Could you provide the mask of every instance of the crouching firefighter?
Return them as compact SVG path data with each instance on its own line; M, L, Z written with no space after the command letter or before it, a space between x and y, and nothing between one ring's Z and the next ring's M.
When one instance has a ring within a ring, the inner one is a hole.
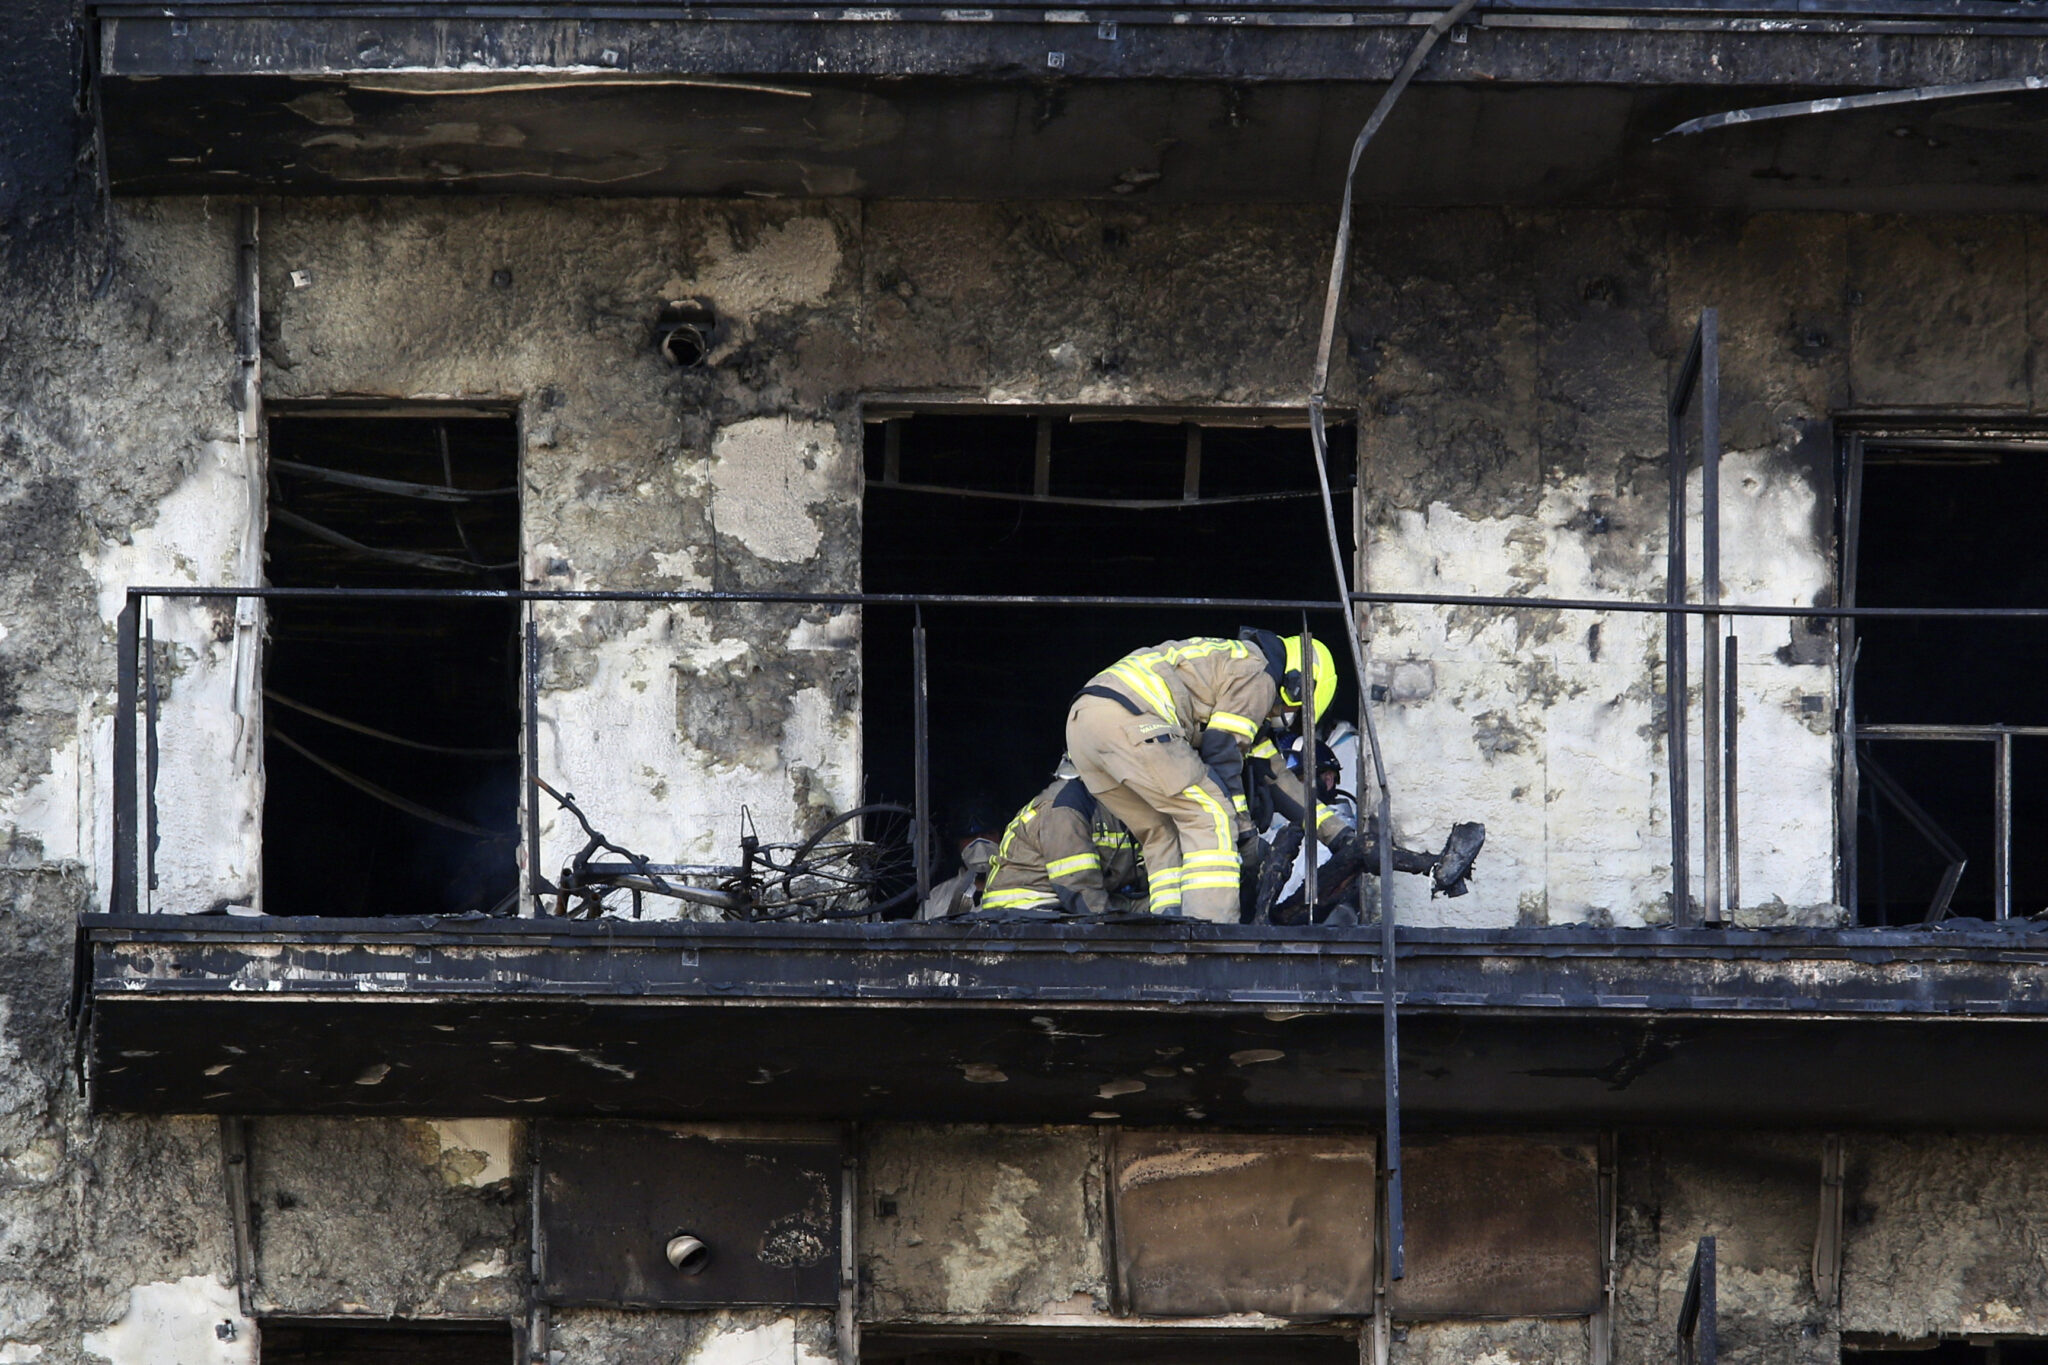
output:
M1138 843L1127 827L1101 804L1064 763L1059 777L1018 812L1004 832L991 863L980 905L983 910L1103 915L1116 907L1114 897L1139 876Z
M1238 923L1241 893L1239 843L1254 834L1243 789L1243 761L1264 730L1305 705L1301 694L1301 639L1253 630L1242 639L1200 638L1173 641L1134 652L1091 679L1071 704L1066 730L1068 751L1088 792L1135 834L1147 869L1150 911L1225 923ZM1312 728L1336 694L1336 664L1326 644L1315 641L1313 714L1303 722ZM1357 835L1334 813L1317 832L1334 847Z

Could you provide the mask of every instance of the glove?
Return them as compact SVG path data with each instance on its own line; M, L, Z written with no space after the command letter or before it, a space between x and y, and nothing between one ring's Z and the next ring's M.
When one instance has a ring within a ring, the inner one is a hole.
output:
M1327 884L1333 887L1356 877L1368 864L1370 851L1355 829L1348 827L1329 843L1330 857L1322 864L1319 888Z
M1236 737L1229 732L1206 727L1201 733L1198 751L1205 765L1213 769L1233 769L1242 766L1242 754Z

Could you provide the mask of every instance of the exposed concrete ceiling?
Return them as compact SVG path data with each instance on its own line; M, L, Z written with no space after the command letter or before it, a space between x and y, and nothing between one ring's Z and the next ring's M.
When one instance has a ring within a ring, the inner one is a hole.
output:
M455 61L444 25L433 45L407 31L248 18L200 24L104 19L98 93L111 186L117 193L427 192L927 198L1122 198L1185 202L1333 201L1349 145L1415 30L1400 24L1224 34L1138 25L823 23L644 24L592 56L565 38L432 70L413 63ZM1845 91L1994 77L2048 58L2048 37L1750 33L1521 27L1474 32L1407 94L1366 159L1358 187L1365 202L1940 212L2028 212L2048 208L2048 94L2034 92L1809 116L1657 141L1672 126L1699 115Z

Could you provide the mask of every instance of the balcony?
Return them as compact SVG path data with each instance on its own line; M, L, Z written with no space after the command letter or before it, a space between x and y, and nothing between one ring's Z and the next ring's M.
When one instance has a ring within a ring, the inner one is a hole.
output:
M1394 948L1402 1105L1417 1124L1739 1122L2026 1125L2048 1115L2035 1091L2003 1083L2036 1044L2018 1025L2048 1015L2048 938L2016 918L1853 929L1732 929L1739 907L1776 901L1771 860L1754 858L1730 904L1736 850L1798 812L1753 810L1739 827L1732 727L1678 796L1663 849L1643 845L1660 812L1643 810L1634 828L1574 831L1575 840L1611 838L1610 868L1678 908L1679 927L1450 928L1414 887L1391 935L1370 920L1397 901L1366 896L1360 923L1208 925L1186 921L917 922L898 909L815 922L753 917L746 901L613 895L595 919L558 914L597 903L566 896L559 872L582 832L529 781L517 820L525 869L514 914L413 917L395 884L382 919L328 915L136 913L193 875L167 866L165 850L202 844L174 830L234 825L188 799L230 760L190 740L221 729L193 723L217 699L187 673L164 695L170 639L216 618L175 604L255 598L269 606L440 602L451 610L526 609L521 759L531 777L594 760L563 734L576 703L539 685L566 674L536 624L551 610L675 603L855 611L872 625L891 610L1331 614L1315 601L1066 600L808 593L462 592L136 589L123 619L113 912L80 923L77 996L82 1064L99 1111L618 1116L1345 1124L1384 1114L1388 944ZM1511 612L1536 607L1655 621L1770 614L1884 620L1888 608L1800 609L1358 593L1360 603ZM931 725L927 649L920 627L911 648L916 716L908 734L917 829L929 827ZM1717 704L1667 716L1664 744L1697 745L1706 718L1740 712ZM1709 810L1728 819L1709 833L1728 857L1713 874L1685 846ZM186 800L164 810L151 784L176 769ZM1756 680L1728 669L1714 685L1732 698ZM232 807L247 789L216 779L212 799ZM664 862L655 869L686 884L693 869ZM619 881L645 880L628 852Z

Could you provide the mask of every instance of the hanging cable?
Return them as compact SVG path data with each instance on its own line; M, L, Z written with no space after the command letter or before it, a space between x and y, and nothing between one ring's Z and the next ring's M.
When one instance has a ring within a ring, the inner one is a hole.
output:
M1348 267L1355 178L1363 153L1438 40L1474 8L1478 0L1459 0L1428 25L1354 141L1347 168L1309 400L1310 430L1330 552L1351 654L1361 689L1367 688L1362 642L1350 601L1351 583L1338 535L1327 468L1328 445L1324 411L1338 310ZM1368 706L1360 705L1377 785L1383 804L1388 798L1388 783L1379 737Z
M435 572L462 574L508 571L517 567L516 561L499 564L476 563L448 556L370 546L282 507L273 506L270 510L272 520L342 549L365 557Z
M1382 749L1371 710L1362 641L1351 599L1351 581L1339 541L1327 468L1328 444L1324 413L1337 314L1349 260L1354 180L1364 151L1437 41L1474 7L1477 0L1459 0L1429 24L1354 141L1347 168L1309 402L1309 417L1314 459L1339 606L1360 691L1359 711L1371 757L1378 798L1378 875L1380 902L1380 991L1383 1023L1384 1133L1381 1161L1384 1183L1385 1277L1397 1281L1405 1275L1404 1199L1402 1173L1395 927L1392 888L1392 825L1391 798ZM1303 727L1305 737L1313 734L1311 722Z
M492 830L433 810L348 771L318 756L273 726L265 726L265 734L349 786L376 800L423 821L479 839L494 842L511 842L517 837L510 833Z
M469 748L435 745L402 737L338 716L284 696L272 689L265 688L262 695L269 701L344 729L409 749L448 756L484 759L514 757L519 751L514 747L491 748Z

